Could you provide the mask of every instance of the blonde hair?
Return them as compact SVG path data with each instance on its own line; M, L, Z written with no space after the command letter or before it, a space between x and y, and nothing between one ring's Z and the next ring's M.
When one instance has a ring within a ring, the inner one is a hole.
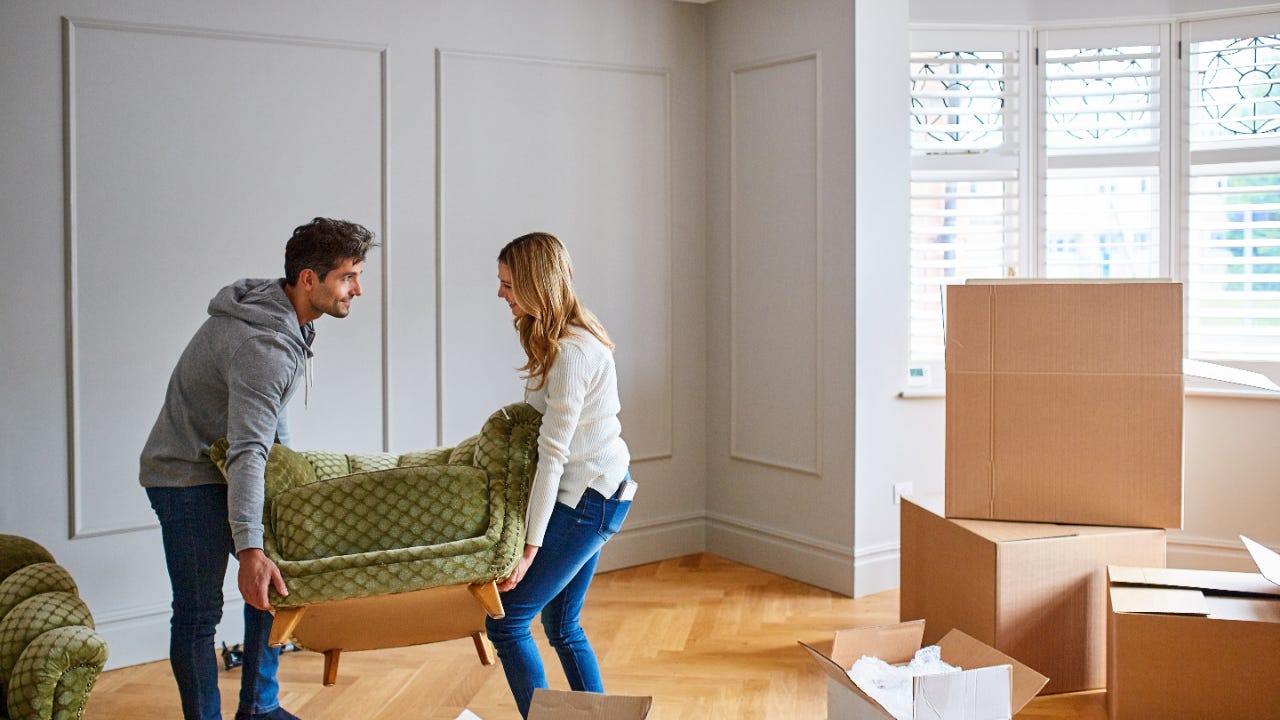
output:
M560 340L574 327L585 329L612 350L615 346L596 316L579 301L573 289L571 259L563 244L550 233L534 232L516 238L503 247L498 256L498 261L506 266L511 274L512 288L519 305L525 314L514 319L513 323L528 361L517 370L527 373L524 378L536 380L535 391L545 386L547 373L558 356Z

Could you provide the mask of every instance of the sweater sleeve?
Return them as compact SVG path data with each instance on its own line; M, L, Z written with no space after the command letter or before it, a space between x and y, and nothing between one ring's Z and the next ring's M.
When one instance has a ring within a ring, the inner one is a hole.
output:
M534 481L531 488L527 519L526 544L541 546L558 493L560 480L585 402L590 373L588 358L582 349L570 343L561 343L557 357L546 376L546 406L538 437L539 459Z
M269 452L280 425L280 417L296 368L289 349L275 337L259 336L245 341L237 350L228 370L228 416L227 436L228 516L236 553L248 548L262 547L265 468Z

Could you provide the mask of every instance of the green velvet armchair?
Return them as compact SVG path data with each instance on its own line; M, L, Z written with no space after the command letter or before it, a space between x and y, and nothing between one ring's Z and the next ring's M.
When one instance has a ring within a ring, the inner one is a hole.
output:
M107 661L107 644L96 631L92 617L69 573L38 543L20 536L0 534L0 718L7 720L66 720L82 717L89 693Z
M289 590L287 597L270 592L275 613L271 641L278 646L292 638L300 646L325 653L324 684L336 682L338 656L342 651L402 646L472 636L482 663L495 662L484 633L484 616L502 617L503 611L495 583L513 569L523 550L528 492L536 467L537 438L542 416L525 402L502 408L488 418L479 434L456 445L398 455L386 453L348 454L326 451L296 451L273 445L266 467L263 552L277 564ZM221 467L225 464L226 441L210 449L210 457Z

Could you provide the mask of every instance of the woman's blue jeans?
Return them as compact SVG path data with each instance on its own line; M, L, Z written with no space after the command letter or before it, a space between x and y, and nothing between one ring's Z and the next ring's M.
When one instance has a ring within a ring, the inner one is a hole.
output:
M500 595L506 614L501 620L489 618L486 622L488 637L493 643L521 715L526 718L534 689L548 687L542 662L530 630L531 621L539 612L549 642L556 651L571 689L578 691L604 692L596 656L579 622L580 612L597 564L601 547L619 530L632 502L609 499L588 488L575 509L560 503L555 504L541 547L518 586Z
M147 494L160 522L165 556L173 592L171 628L170 662L180 693L185 720L217 720L221 719L217 658L214 646L215 628L222 618L224 577L234 546L228 521L226 484L214 484L191 487L147 487ZM279 706L277 676L279 650L268 646L273 615L244 604L245 635L238 717L267 713Z

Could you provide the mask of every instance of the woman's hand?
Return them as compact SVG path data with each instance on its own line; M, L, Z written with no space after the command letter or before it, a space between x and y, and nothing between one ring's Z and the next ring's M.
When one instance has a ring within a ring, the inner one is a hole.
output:
M538 551L540 547L526 544L524 551L520 559L510 575L504 580L497 584L497 589L501 592L506 592L516 587L518 583L522 580Z

